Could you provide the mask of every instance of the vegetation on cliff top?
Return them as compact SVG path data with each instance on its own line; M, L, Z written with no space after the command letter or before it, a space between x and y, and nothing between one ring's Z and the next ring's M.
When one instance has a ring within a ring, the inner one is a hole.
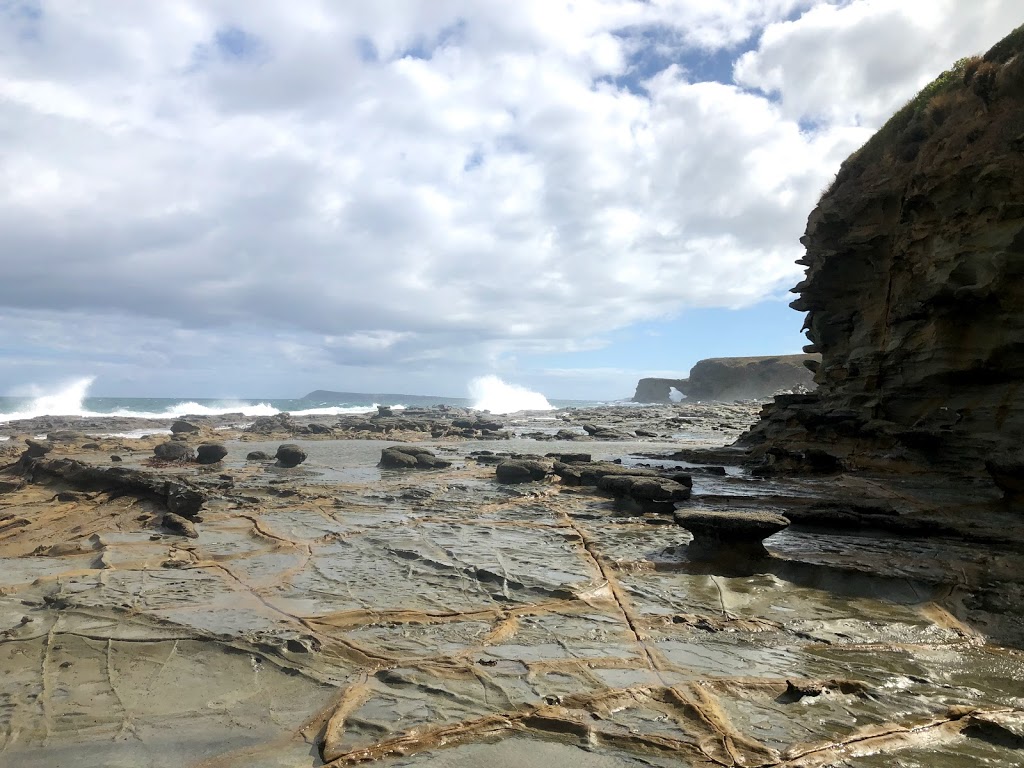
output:
M1002 66L1024 51L1024 24L1014 30L994 46L983 56L974 56L961 58L926 86L899 110L858 150L843 163L834 181L823 193L823 198L835 187L850 178L858 176L870 165L886 158L907 162L915 158L921 145L938 125L942 124L960 98L971 93L988 105L996 86L996 78Z

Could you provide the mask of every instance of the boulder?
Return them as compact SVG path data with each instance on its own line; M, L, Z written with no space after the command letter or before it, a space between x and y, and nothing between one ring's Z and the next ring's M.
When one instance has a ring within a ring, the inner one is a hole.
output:
M382 449L381 458L378 466L391 469L438 469L450 467L452 462L434 456L433 451L422 447L400 445L402 446L392 446Z
M394 413L391 407L382 405L377 405L377 416L382 417L393 417Z
M184 442L166 442L156 446L153 450L156 458L165 461L191 461L195 459L195 451Z
M252 451L247 454L246 459L248 461L268 461L273 459L273 457L267 453L263 451Z
M282 444L278 448L274 457L281 467L289 468L297 466L306 460L307 455L297 444Z
M224 445L219 443L205 443L199 445L196 450L197 456L197 462L201 464L213 464L219 462L227 455L228 451Z
M496 466L496 478L499 483L508 484L515 484L542 480L552 472L552 465L540 461L527 459L507 459Z
M767 555L762 541L789 526L790 522L786 517L775 513L759 511L730 511L687 510L675 512L675 521L694 535L689 548L690 553L700 558L734 554L746 557L759 557Z
M183 433L188 434L200 432L200 427L193 423L179 419L172 423L170 429L173 434L179 434Z
M329 427L325 425L314 423L309 423L306 427L308 433L324 435L333 433L333 430Z

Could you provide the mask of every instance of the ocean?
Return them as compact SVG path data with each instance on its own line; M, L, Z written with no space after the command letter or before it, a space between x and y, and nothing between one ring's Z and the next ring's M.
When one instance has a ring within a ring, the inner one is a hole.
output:
M471 397L452 397L406 394L392 394L318 391L301 398L242 398L220 399L203 398L95 397L88 394L93 378L83 378L53 390L22 397L0 397L0 423L39 416L73 416L94 417L111 416L155 419L172 418L188 415L213 415L240 413L248 417L268 416L287 411L297 416L336 415L372 412L380 405L399 407L422 407L445 405L491 411L496 414L525 410L540 411L571 407L593 407L610 404L597 401L548 399L542 394L503 381L496 376L476 378L469 386Z

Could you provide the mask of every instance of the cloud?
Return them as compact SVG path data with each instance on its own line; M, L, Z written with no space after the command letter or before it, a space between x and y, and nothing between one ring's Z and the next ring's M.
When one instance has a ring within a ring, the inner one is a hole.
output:
M786 117L822 120L833 124L862 125L875 129L914 94L960 57L981 53L1024 21L1021 5L1011 0L979 0L967 4L956 0L937 0L927 3L908 3L902 0L861 0L839 5L821 3L796 19L772 22L764 29L758 48L742 55L735 64L735 77L738 84L780 97Z
M39 349L88 348L102 364L178 366L199 381L222 360L251 361L261 382L277 381L259 361L277 354L292 365L358 372L362 381L415 369L428 378L536 355L594 348L612 330L693 307L741 307L776 294L798 280L799 235L816 196L840 163L896 105L958 53L986 47L1008 29L1012 2L938 3L910 12L908 4L867 0L839 5L788 0L707 3L702 0L526 2L510 7L464 0L348 4L244 2L111 5L96 3L6 4L0 7L0 117L6 150L0 157L0 247L6 258L0 308L19 328L56 322ZM735 82L699 82L692 64L707 54L736 57ZM97 339L116 327L120 352Z

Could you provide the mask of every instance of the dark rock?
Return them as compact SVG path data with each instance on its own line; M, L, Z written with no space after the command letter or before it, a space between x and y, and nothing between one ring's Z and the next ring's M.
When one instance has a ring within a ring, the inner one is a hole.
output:
M163 527L174 534L191 538L198 538L198 534L193 523L183 517L173 513L168 513L164 515L162 522Z
M52 450L52 446L38 441L31 438L25 440L27 448L23 455L25 458L36 458L44 456Z
M687 510L674 513L676 522L691 532L693 540L689 548L691 554L701 557L734 554L746 557L766 556L763 540L789 526L790 522L786 517L775 513L752 511L697 511Z
M187 421L179 419L174 422L170 427L172 434L191 433L198 433L201 428L197 425Z
M84 450L97 450L101 447L98 443L90 442L91 443L85 443L80 447Z
M587 463L591 462L592 458L591 454L585 453L549 453L545 456L567 464L580 463Z
M667 478L618 474L609 474L601 477L597 483L597 487L619 497L627 497L641 503L672 503L689 499L691 493L690 488Z
M0 481L0 494L13 492L21 488L23 484L20 480L15 481Z
M111 455L109 459L113 462L122 462L123 460L121 456L117 455Z
M268 461L273 459L273 457L267 453L263 451L252 451L247 454L246 459L248 461Z
M278 448L274 457L280 466L287 468L291 468L300 464L306 460L307 455L297 444L282 444Z
M1017 458L1003 458L988 459L985 463L985 467L998 488L1003 492L1005 497L1009 499L1018 499L1024 497L1024 460Z
M245 432L249 433L269 435L282 432L293 433L296 431L297 427L292 420L290 414L286 412L283 412L272 416L262 416L257 418L250 426L245 429Z
M395 414L391 407L388 406L378 405L377 408L378 411L377 416L384 417L393 417Z
M600 478L609 475L630 475L640 477L659 477L658 472L632 467L627 467L614 462L596 462L572 464L561 462L554 462L554 473L560 477L565 484L570 485L596 486Z
M496 466L496 478L499 483L508 484L515 484L542 480L553 470L551 465L537 460L521 459L507 459Z
M692 475L682 472L674 472L668 475L669 479L688 488L692 488L693 482Z
M656 432L644 429L635 429L634 432L635 436L639 437L643 437L654 438L658 437L658 433Z
M306 428L310 434L319 434L323 435L328 434L332 434L333 430L328 426L315 423L309 423Z
M585 436L569 430L561 429L553 436L557 440L572 441L585 439Z
M156 458L166 461L192 461L195 457L195 452L187 444L180 442L165 442L154 447L154 454Z
M227 455L228 451L224 445L219 443L205 443L198 446L196 450L197 456L197 462L201 464L211 464L219 462Z
M205 501L205 495L198 490L182 483L167 481L165 488L167 508L172 512L183 517L193 518L198 515Z
M436 457L431 450L416 446L403 446L390 446L382 450L379 466L384 468L395 469L438 469L450 467L452 462Z

